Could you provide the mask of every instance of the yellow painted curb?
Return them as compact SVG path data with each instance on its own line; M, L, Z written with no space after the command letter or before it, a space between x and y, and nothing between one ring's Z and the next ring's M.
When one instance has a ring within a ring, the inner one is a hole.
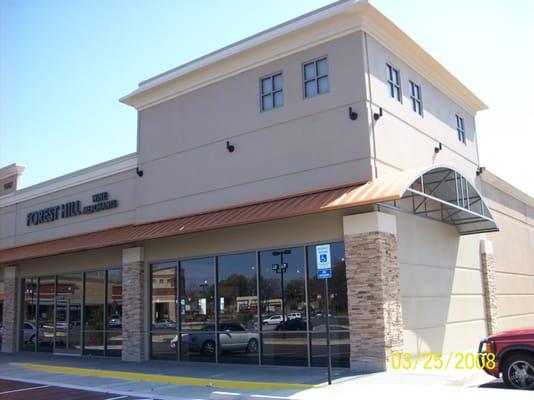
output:
M16 366L43 372L57 373L73 375L99 377L169 384L196 386L207 386L221 388L256 389L257 390L302 390L324 386L322 385L300 384L234 380L199 378L139 373L98 369L94 369L70 367L56 366L44 364L24 363L13 362L11 364Z

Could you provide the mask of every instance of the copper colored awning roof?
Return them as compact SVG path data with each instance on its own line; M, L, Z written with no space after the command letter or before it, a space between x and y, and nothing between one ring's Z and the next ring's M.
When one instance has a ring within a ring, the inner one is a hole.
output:
M88 233L19 246L0 250L0 263L5 263L40 257L128 244L146 240L267 221L333 210L343 208L348 208L378 203L386 205L391 204L396 206L398 201L411 197L425 195L419 191L413 189L424 176L420 170L409 170L388 175L366 183L355 183L350 185L244 205L165 220L141 224L129 225ZM458 208L453 215L462 215L468 211L451 203L449 207ZM492 222L491 216L484 218ZM484 206L480 197L480 207ZM426 170L425 174L434 173Z

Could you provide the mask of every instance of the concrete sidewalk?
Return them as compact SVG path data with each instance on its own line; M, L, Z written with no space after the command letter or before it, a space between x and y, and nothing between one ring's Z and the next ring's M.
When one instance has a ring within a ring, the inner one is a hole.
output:
M258 395L288 397L305 400L316 400L328 398L339 400L365 396L374 397L411 398L443 398L475 396L482 396L486 399L507 397L520 399L533 393L512 390L468 388L492 381L490 377L479 371L466 373L388 372L365 375L354 375L345 369L334 369L334 385L326 386L326 369L311 368L229 365L153 361L141 363L129 363L111 359L95 358L63 357L46 354L17 354L12 355L0 354L0 378L15 379L44 384L51 384L80 389L85 388L157 399L205 399L214 398L216 392L228 392L237 395Z

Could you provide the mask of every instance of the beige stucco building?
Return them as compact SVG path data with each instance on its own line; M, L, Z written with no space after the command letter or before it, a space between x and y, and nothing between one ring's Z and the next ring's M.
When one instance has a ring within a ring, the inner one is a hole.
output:
M334 365L368 371L386 369L393 350L415 353L475 350L480 338L498 329L534 325L534 200L479 165L475 115L487 106L394 24L366 1L341 1L275 27L149 79L120 100L138 111L137 152L29 187L16 190L22 167L13 164L0 170L0 298L2 306L2 352L36 351L98 356L118 356L131 361L159 359L314 366L326 364L324 281L317 279L318 269L330 263L329 295ZM318 254L326 250L325 264Z

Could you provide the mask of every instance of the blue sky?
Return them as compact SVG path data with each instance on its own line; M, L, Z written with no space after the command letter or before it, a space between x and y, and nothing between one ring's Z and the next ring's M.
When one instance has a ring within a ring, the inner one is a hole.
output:
M118 102L119 98L133 90L140 81L274 25L329 3L321 0L228 0L196 1L164 0L0 0L0 166L15 162L26 166L22 185L27 186L135 151L136 129L136 114L133 109ZM371 2L427 50L489 105L491 109L478 114L477 126L482 164L528 193L534 195L533 163L534 135L534 53L531 48L534 37L534 2L526 0L497 1L493 0L455 0L439 1L417 0L376 0Z

